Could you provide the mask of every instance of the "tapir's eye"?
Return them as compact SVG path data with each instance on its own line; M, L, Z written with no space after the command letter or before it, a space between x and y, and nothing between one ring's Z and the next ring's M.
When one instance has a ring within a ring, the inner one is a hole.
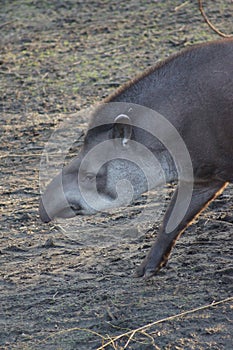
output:
M87 172L82 170L82 171L79 172L78 177L81 182L89 184L88 183L95 181L96 177L96 174L91 172Z
M96 174L92 173L86 173L85 175L85 179L89 181L91 181L95 180L96 176Z

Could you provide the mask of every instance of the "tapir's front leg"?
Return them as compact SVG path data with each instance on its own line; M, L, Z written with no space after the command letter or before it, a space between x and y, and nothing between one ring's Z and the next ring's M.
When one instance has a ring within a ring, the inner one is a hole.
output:
M197 217L204 208L215 198L222 192L227 185L228 184L223 182L217 181L219 182L203 183L199 183L194 185L191 201L188 209L185 215L180 223L172 232L168 233L166 231L166 227L176 202L178 191L179 189L177 188L171 200L171 202L167 210L156 240L149 253L140 266L137 268L136 275L138 277L144 276L146 278L153 276L161 267L165 265L167 261L172 248L180 235L184 231L186 227L192 223L193 219Z

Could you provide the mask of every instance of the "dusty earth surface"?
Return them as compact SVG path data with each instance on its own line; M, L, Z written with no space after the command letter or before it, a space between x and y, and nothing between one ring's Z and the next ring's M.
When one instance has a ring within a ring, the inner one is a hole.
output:
M233 217L232 186L227 189L202 215L179 240L167 265L156 277L148 281L132 278L135 268L143 258L154 239L150 229L154 225L158 228L161 215L172 191L172 186L143 197L135 206L109 214L77 219L74 223L54 222L50 224L41 224L38 214L38 204L40 193L39 171L44 158L49 162L52 157L54 168L60 167L61 157L56 146L50 156L47 152L41 162L41 155L46 144L56 128L61 128L61 121L65 122L62 131L73 130L76 134L76 140L70 148L66 158L72 157L78 150L82 142L87 120L79 111L96 103L124 82L147 67L190 44L218 38L205 24L199 13L196 1L92 0L88 1L76 0L33 0L1 1L0 10L1 49L0 62L1 183L0 310L0 349L7 349L180 349L233 349L233 268L232 253ZM217 27L228 33L232 33L232 15L233 5L231 0L206 1L206 11ZM127 332L154 322L151 326L134 334ZM114 340L117 335L127 334Z

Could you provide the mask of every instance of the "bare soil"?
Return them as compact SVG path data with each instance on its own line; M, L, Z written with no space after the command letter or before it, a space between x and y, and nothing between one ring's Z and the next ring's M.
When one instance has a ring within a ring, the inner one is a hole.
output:
M154 278L149 281L132 278L133 272L145 255L154 239L149 228L158 226L161 219L156 213L156 207L168 202L172 186L141 200L134 206L107 216L100 215L81 219L76 224L76 237L64 233L60 223L42 224L38 215L40 161L42 152L55 127L77 113L77 141L71 151L70 156L79 150L87 120L77 112L98 102L121 84L147 67L190 44L218 38L205 24L198 11L197 1L163 1L67 0L1 1L0 12L1 47L0 64L1 183L0 310L0 349L77 349L81 350L100 349L204 349L233 349L233 263L232 254L233 218L232 185L227 189L180 238L166 267ZM218 28L232 34L232 1L228 0L206 1L206 12ZM103 347L111 338L155 321L161 321L142 332L138 332L128 341L127 335ZM143 204L148 210L148 217L142 214ZM208 306L198 311L191 311L202 306Z

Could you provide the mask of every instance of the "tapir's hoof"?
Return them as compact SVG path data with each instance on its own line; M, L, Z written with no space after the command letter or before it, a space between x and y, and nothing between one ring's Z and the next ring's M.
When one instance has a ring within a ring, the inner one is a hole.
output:
M154 276L156 274L158 270L158 268L149 266L149 264L145 262L143 262L136 270L134 274L134 277L142 277L147 280Z

